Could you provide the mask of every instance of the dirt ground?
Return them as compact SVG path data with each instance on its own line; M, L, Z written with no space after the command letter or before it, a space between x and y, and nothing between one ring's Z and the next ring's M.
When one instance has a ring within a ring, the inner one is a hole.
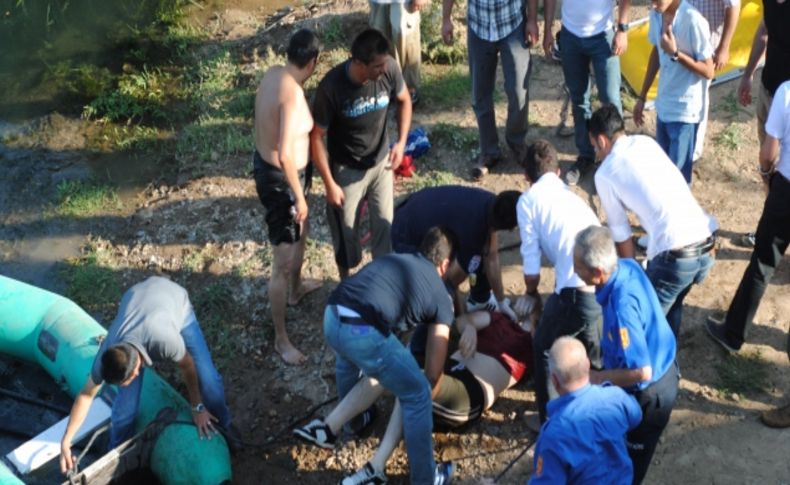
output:
M83 153L82 121L53 116L24 127L0 124L0 140L9 132L31 130L39 138L32 148L22 150L0 144L0 160L4 174L0 182L0 269L3 273L61 291L65 288L56 271L62 260L86 246L106 256L107 266L125 287L157 271L168 274L195 294L220 281L231 283L232 297L224 327L210 332L209 338L226 381L228 400L245 440L266 446L250 447L233 458L235 483L332 483L364 464L372 455L387 421L380 417L368 437L345 441L332 452L302 445L290 436L294 421L309 418L308 410L334 396L333 359L321 332L323 305L338 279L330 248L319 177L309 197L311 237L304 266L305 276L324 280L324 287L287 312L291 340L310 357L306 366L288 367L274 354L266 284L270 271L271 252L247 157L224 160L203 176L149 177L147 186L132 185L125 189L123 210L86 219L45 216L50 193L60 180L85 178L100 162ZM755 167L758 148L753 107L737 108L732 99L738 80L714 86L705 156L695 167L693 191L701 205L718 218L720 225L717 261L708 279L687 297L678 355L682 378L679 397L645 483L790 483L790 430L772 430L759 423L759 412L787 401L790 379L785 348L790 307L790 267L783 261L759 308L744 354L758 355L767 373L761 390L731 393L718 370L726 358L705 334L703 324L708 316L724 314L752 252L736 244L739 235L756 227L764 196ZM525 415L536 410L530 382L523 382L504 394L479 422L459 431L435 433L435 456L457 462L457 483L468 484L499 475L536 437L525 425ZM576 156L572 139L555 136L563 97L560 66L548 63L536 49L530 93L530 139L549 138L559 149L566 169ZM278 47L295 26L291 23L260 34L261 12L226 9L209 20L223 26L216 36L248 50L267 44ZM414 112L413 126L424 126L430 135L449 123L462 138L476 132L474 117L468 101L438 108L425 98ZM450 174L450 182L475 186L468 178L470 150L437 136L430 154L417 161L419 171ZM289 22L325 30L327 18L339 18L347 30L365 25L366 2L356 2L301 9ZM494 191L528 188L518 166L507 161L478 185ZM518 248L505 250L502 260L506 293L515 299L523 290ZM531 472L531 453L516 461L499 483L525 483ZM386 469L392 483L408 483L407 457L401 446ZM575 190L601 213L590 175ZM121 173L131 162L155 174L157 163L141 159L108 164ZM552 270L543 268L540 292L546 296L553 288ZM503 127L507 103L501 94L496 105L498 126ZM628 121L631 132L654 133L656 115L650 111L648 124L639 131ZM397 181L398 197L417 185L417 181ZM107 323L115 308L95 309L94 314ZM502 247L519 242L517 232L502 235ZM388 415L391 399L379 403L379 415ZM645 11L642 0L635 15ZM328 413L326 405L313 414Z

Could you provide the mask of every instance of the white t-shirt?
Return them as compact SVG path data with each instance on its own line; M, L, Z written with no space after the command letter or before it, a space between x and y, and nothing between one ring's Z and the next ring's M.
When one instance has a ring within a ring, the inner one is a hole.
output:
M631 236L631 228L626 211L630 210L635 214L648 235L647 256L650 260L658 254L668 250L681 248L704 240L710 236L717 226L716 220L704 212L695 199L681 173L654 139L643 135L621 136L595 174L595 185L607 218L607 223L616 242L623 242Z
M585 38L598 34L612 27L613 21L614 0L564 0L561 7L562 23L563 27L578 37Z
M790 81L786 81L776 90L765 126L766 133L780 141L780 148L779 161L777 167L777 171L790 181Z
M517 205L518 224L521 240L521 250L524 274L531 275L539 274L541 266L541 254L545 255L555 268L555 292L559 293L563 288L576 288L587 285L574 273L573 254L576 234L591 225L601 225L589 206L553 173L546 173L521 196Z

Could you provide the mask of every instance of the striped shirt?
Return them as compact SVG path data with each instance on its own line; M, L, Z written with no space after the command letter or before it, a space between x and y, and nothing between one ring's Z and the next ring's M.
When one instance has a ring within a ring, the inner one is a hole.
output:
M698 10L709 23L711 35L710 41L714 49L718 47L723 33L724 23L726 16L726 9L731 8L740 9L740 0L688 0L688 2Z
M468 0L468 25L475 35L485 41L496 42L506 37L520 25L525 17L525 0Z

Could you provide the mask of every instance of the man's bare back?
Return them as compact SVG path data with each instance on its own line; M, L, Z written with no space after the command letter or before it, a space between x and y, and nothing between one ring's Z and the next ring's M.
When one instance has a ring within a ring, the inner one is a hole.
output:
M280 149L286 150L290 149L290 158L294 163L297 170L304 169L309 159L309 134L313 126L313 119L302 88L283 66L275 66L267 70L260 83L256 94L255 107L255 142L256 148L263 159L278 168L282 168L280 161ZM281 140L283 130L286 130L286 139Z

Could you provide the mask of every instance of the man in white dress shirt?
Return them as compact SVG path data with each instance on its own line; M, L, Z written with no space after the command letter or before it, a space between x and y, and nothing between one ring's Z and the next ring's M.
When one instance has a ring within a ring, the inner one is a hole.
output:
M603 160L595 175L595 185L620 257L634 257L634 247L631 237L631 228L626 211L634 212L647 234L647 274L654 287L675 336L679 336L683 300L694 283L702 283L714 263L716 221L699 206L682 175L662 149L652 138L641 135L626 135L623 120L617 109L611 106L604 106L594 113L588 126L589 134L598 160Z
M526 177L533 184L520 198L517 205L517 215L520 234L525 286L525 294L518 301L514 310L524 314L541 305L538 287L540 280L541 256L545 255L555 268L555 290L548 298L534 334L533 344L535 389L541 423L546 421L546 405L549 399L557 396L556 390L549 383L548 352L555 340L563 336L574 336L583 343L593 366L600 369L600 347L602 318L601 309L595 298L594 287L586 284L575 274L573 267L573 252L576 234L590 225L599 225L598 219L587 204L570 189L559 177L560 171L555 148L546 140L539 140L528 147L525 163Z

